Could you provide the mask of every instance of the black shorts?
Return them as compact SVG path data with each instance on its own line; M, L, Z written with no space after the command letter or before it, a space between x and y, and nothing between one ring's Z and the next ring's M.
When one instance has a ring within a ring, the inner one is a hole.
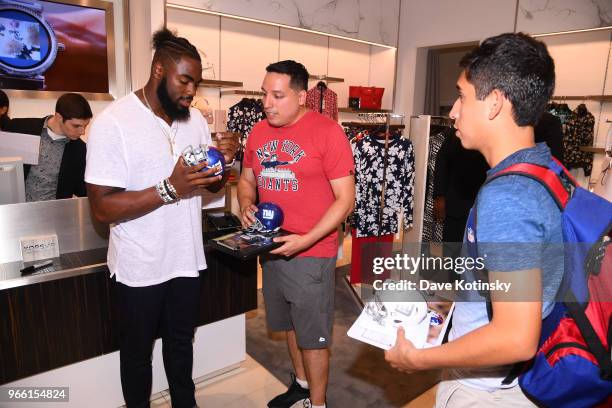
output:
M333 324L334 310L335 270L336 258L296 257L288 260L283 258L268 256L262 256L263 282L263 290L268 328L273 331L295 331L298 345L301 349L318 349L330 347Z

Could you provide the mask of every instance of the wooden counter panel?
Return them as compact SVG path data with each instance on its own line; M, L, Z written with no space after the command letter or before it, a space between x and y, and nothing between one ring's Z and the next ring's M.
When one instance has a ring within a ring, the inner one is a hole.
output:
M0 291L0 378L2 384L119 350L118 333L113 285L106 267L88 274L8 289ZM200 326L244 313L257 307L257 277L255 260L244 262L221 253L206 251L208 268L202 275L202 289Z

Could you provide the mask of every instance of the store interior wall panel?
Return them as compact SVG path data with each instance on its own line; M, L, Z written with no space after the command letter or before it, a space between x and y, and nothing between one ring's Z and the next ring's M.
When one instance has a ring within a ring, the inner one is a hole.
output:
M212 65L212 70L210 69L203 71L203 78L219 80L221 75L220 62L220 57L221 53L220 46L220 16L201 13L197 13L169 8L167 10L167 26L172 30L177 30L179 35L188 39L201 53L203 69ZM211 107L215 109L220 109L220 102L219 89L200 87L197 92L197 95L206 99Z
M516 5L516 1L498 0L463 0L459 2L454 0L440 0L433 2L401 1L401 23L399 35L395 109L408 114L413 114L422 109L426 87L418 88L418 95L414 88L425 80L424 76L417 75L417 48L451 44L457 44L474 41L479 41L492 35L513 31Z
M389 45L396 46L399 26L398 16L400 7L400 0L370 1L348 0L280 0L271 1L267 0L235 0L213 1L191 0L171 0L167 2L201 9L265 21L373 42Z
M330 38L329 59L329 64L328 75L332 77L337 77L344 78L344 82L340 83L330 83L328 86L338 94L338 107L348 107L349 86L369 86L370 46L366 44L354 42L337 38Z
M382 109L392 109L393 105L393 96L396 50L384 47L370 45L370 57L369 80L369 86L380 87L385 88L382 101Z
M599 147L605 147L606 138L608 133L612 128L612 106L612 102L605 102L602 104L600 121L595 138L595 145ZM608 120L611 121L610 123L605 122Z
M607 69L606 81L604 87L603 93L606 95L612 95L612 29L608 33L608 37L610 41L609 46Z
M610 33L606 31L596 31L571 34L567 34L538 38L547 45L549 51L555 62L556 82L555 95L601 95L606 74L610 42Z
M612 3L608 0L578 1L574 0L518 0L517 31L524 31L532 34L558 32L565 31L587 29L610 25L612 24Z
M596 136L594 146L599 147L605 147L607 134L612 128L612 123L606 123L607 119L612 121L612 102L604 102L602 106L599 124L598 128L596 128ZM594 154L593 166L593 170L591 178L591 184L598 182L604 162L605 154Z
M310 74L317 75L327 75L328 51L328 36L283 28L280 28L280 43L279 60L285 60L289 59L297 61L304 64ZM317 83L311 81L308 86L313 86Z
M221 67L220 79L227 81L238 81L243 82L243 90L252 91L260 91L266 67L271 63L278 61L279 49L279 27L228 18L221 18L221 57L220 61ZM240 100L244 96L236 95L230 95L221 97L221 108L225 110Z

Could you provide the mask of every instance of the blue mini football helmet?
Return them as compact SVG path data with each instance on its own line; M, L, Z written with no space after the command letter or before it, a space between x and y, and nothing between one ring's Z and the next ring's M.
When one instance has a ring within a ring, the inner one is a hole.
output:
M225 164L225 159L222 153L217 148L210 146L207 152L207 165L206 169L215 168L216 170L214 176L220 175L224 172Z
M207 161L207 166L200 171L204 171L213 168L217 171L211 176L216 176L221 174L224 172L225 164L225 159L222 153L216 148L211 146L203 145L196 146L195 148L189 145L183 151L182 155L186 163L190 166L194 166L204 161Z
M283 222L284 216L282 209L277 205L269 202L263 202L257 205L258 210L255 214L256 222L249 227L249 231L266 233L275 232L279 230Z

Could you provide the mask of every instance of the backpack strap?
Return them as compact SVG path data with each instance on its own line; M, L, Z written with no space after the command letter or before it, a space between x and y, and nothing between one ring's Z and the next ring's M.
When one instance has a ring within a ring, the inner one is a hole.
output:
M570 192L563 184L561 180L561 174L568 179L570 186L577 186L576 181L560 162L553 157L548 167L530 163L519 163L512 165L488 178L485 182L485 185L500 177L511 175L518 175L530 178L540 183L549 193L561 211L563 211L571 197ZM501 383L504 385L511 384L521 373L529 362L520 362L512 365L511 370ZM486 303L488 318L491 322L493 313L491 303L488 299ZM476 211L477 205L475 205L474 217L476 220Z
M565 208L570 198L570 193L562 183L559 174L548 167L529 163L517 163L497 173L486 180L486 184L500 177L510 175L519 175L527 177L537 181L547 189L561 211ZM556 167L560 167L560 171L569 179L571 184L575 186L575 180L559 162L553 161Z
M604 346L592 326L585 313L585 309L574 296L573 292L569 291L567 295L567 300L564 302L567 307L569 314L573 318L589 349L599 364L601 378L605 380L612 380L612 362L609 353ZM610 325L607 334L610 338Z

